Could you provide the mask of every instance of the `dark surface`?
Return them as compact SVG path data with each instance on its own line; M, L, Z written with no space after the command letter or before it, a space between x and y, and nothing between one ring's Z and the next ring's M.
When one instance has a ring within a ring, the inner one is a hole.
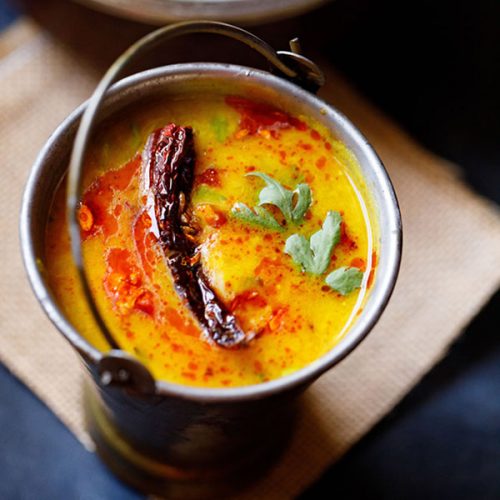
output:
M6 27L18 17L18 12L16 8L7 3L3 0L0 0L0 29L4 29Z
M496 0L421 0L417 2L402 2L398 0L336 0L328 16L312 17L307 26L332 23L342 27L340 31L316 41L339 69L343 70L362 92L430 149L463 166L467 180L480 192L500 203L500 2Z
M64 499L115 499L132 500L142 497L133 492L119 482L108 472L95 455L87 452L70 432L60 422L46 406L42 403L20 382L15 378L0 364L0 498L4 500L25 499L49 500Z
M481 193L500 203L500 2L496 0L398 2L394 1L338 0L333 4L290 25L292 30L299 29L305 41L322 49L362 92L431 150L464 166L464 178ZM301 498L396 499L499 499L500 492L500 299L499 293L472 323L447 356L405 399L396 409L359 443L312 488ZM0 369L0 499L51 499L55 498L116 499L137 498L106 472L96 457L87 453L57 419L19 382L4 369ZM0 27L13 17L4 0L0 0ZM33 2L38 8L41 16L56 1ZM121 35L128 30L117 21L116 32ZM145 29L134 27L137 34Z

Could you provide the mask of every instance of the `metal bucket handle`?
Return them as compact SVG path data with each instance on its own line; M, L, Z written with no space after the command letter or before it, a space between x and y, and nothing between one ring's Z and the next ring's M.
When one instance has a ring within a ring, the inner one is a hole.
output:
M80 227L78 219L78 212L81 195L81 187L83 162L98 111L109 88L130 63L159 44L163 42L179 36L198 33L218 34L234 39L245 44L265 57L270 64L272 72L299 85L309 91L316 92L324 83L323 73L313 62L300 54L300 45L297 38L290 41L290 51L276 51L265 42L251 33L238 27L224 23L209 21L193 21L169 25L154 31L136 42L115 61L102 78L88 102L80 123L75 139L69 164L66 207L71 243L71 251L83 292L94 320L112 349L102 357L97 366L99 375L103 384L125 387L141 393L154 393L155 381L147 368L137 359L121 350L101 314L92 294L82 255Z

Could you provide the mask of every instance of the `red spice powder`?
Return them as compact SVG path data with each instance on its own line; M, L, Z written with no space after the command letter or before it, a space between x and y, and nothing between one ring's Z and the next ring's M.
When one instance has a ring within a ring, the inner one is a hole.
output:
M366 263L364 259L357 257L353 259L352 258L350 265L351 267L355 267L357 268L361 271L365 271L366 267Z
M315 140L319 140L321 139L321 135L315 130L313 128L310 133L311 138Z
M323 156L321 156L316 162L316 166L320 169L324 168L324 167L326 163L326 158Z
M92 224L86 228L83 224L80 216L80 222L82 229L82 238L85 239L94 235L101 231L105 238L114 234L118 228L117 216L112 210L112 202L116 192L122 192L127 189L133 177L139 173L141 162L141 155L137 154L134 158L119 169L107 172L96 179L86 191L82 198L82 205L85 205L92 216Z
M196 182L199 184L205 184L214 187L220 187L221 183L219 173L216 169L212 168L208 168L199 174L196 178Z
M307 125L303 122L274 107L267 104L254 102L239 96L227 96L225 102L240 114L240 130L246 131L246 135L254 135L258 134L263 135L262 131L269 131L272 138L278 138L277 131L281 129L292 128L299 130L307 130Z

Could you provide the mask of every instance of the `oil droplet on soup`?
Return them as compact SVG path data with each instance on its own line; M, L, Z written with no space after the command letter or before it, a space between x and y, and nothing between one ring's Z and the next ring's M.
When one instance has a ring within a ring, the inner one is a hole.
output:
M82 202L79 214L85 260L93 293L106 321L121 347L139 358L157 378L179 384L208 387L228 387L260 383L290 374L326 354L344 335L359 314L372 281L376 262L369 217L370 200L354 157L327 130L306 116L294 117L272 107L235 96L195 95L177 100L159 100L125 111L100 126L86 158ZM151 133L170 123L193 129L196 158L189 210L196 222L198 251L196 258L214 291L250 339L244 345L226 349L208 340L195 316L177 292L155 231L155 218L148 209L144 186L142 152ZM64 207L65 188L63 183L55 196L47 229L46 261L50 285L57 300L68 319L93 346L104 351L110 349L92 319L81 292L71 257ZM292 253L285 253L286 241L294 234L314 259L310 237L321 229L332 211L341 217L338 238L321 271L314 273ZM312 195L301 216L286 215L286 207L265 202L262 207L271 219L269 224L238 216L234 208L243 204L251 210L250 219L259 214L259 196L285 194L291 211L299 212L298 185L306 185ZM349 268L363 278L353 289L331 288L324 279L338 268ZM274 189L266 183L276 182Z

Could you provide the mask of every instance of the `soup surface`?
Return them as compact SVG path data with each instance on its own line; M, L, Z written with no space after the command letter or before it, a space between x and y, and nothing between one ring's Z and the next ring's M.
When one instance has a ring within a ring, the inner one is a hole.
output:
M374 277L375 257L366 200L367 195L354 157L320 125L303 116L292 117L269 106L234 96L220 96L213 94L154 101L126 111L100 126L86 159L83 194L79 216L83 239L83 251L93 293L108 325L121 348L137 356L157 378L179 384L210 387L228 387L260 383L292 373L324 355L340 340L360 312ZM194 183L185 201L192 227L185 233L196 245L196 253L185 257L202 271L217 300L232 315L245 335L243 341L229 347L216 343L175 285L166 257L169 249L162 246L145 169L146 145L151 134L171 123L192 128L195 152ZM47 231L46 262L50 284L57 300L70 322L99 350L110 349L94 323L82 296L72 263L65 214L65 190L62 184L53 203Z

